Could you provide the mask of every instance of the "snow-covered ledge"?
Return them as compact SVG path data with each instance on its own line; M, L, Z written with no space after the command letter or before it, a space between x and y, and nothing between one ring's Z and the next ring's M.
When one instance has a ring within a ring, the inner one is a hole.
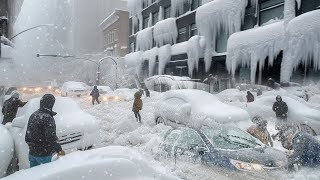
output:
M312 64L315 70L320 70L320 10L316 10L301 15L290 21L287 27L288 45L288 49L284 53L284 57L282 62L281 73L281 82L289 82L292 75L293 70L301 63L305 65L310 65Z
M211 59L215 52L216 40L218 35L222 32L226 32L230 35L241 30L241 25L244 19L245 11L246 7L248 3L248 0L215 0L203 5L197 9L196 14L196 22L200 35L204 36L206 40L205 61L206 71L210 70L211 63Z
M154 39L155 41L157 46L162 46L166 44L175 44L178 35L176 23L176 19L174 18L169 18L162 21L157 22L154 26L154 33L153 31Z
M136 46L137 51L141 50L144 51L148 50L152 48L153 44L152 37L153 39L152 32L152 28L150 27L147 28L138 32L136 38L137 48Z
M234 76L236 70L238 66L247 67L251 67L251 83L255 83L255 77L258 64L259 62L259 69L262 70L265 63L265 59L269 56L269 66L273 65L274 58L283 50L286 44L285 40L285 36L284 21L279 22L260 27L236 33L230 36L228 41L226 65L229 72Z

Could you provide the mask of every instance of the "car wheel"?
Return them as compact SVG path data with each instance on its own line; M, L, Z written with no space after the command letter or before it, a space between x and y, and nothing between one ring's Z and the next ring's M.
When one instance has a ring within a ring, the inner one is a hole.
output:
M156 124L165 124L165 120L161 117L157 117L156 120Z
M309 134L313 136L316 136L317 134L315 132L309 125L305 124L301 124L300 127L302 132L308 133Z

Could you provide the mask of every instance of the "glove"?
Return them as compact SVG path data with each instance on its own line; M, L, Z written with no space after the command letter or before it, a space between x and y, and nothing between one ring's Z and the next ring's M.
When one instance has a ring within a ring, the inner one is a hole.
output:
M61 150L62 151L58 152L58 156L65 156L65 151Z

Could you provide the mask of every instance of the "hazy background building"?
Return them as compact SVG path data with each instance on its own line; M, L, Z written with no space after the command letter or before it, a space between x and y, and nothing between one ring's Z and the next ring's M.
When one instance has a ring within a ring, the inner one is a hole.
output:
M102 28L104 39L103 37L104 51L109 55L114 56L118 56L122 57L126 55L128 52L128 46L127 48L128 43L129 25L129 12L127 11L119 10L115 10L112 14L107 17L100 25L101 30Z

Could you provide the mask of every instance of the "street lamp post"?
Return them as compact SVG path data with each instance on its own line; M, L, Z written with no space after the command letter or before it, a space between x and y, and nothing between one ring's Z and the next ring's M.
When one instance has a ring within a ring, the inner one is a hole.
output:
M116 76L116 80L115 85L116 83L116 88L118 88L118 67L117 67L118 65L116 61L113 57L109 56L104 57L100 59L97 61L87 58L74 56L72 55L65 55L67 56L61 55L43 54L38 54L35 56L40 57L49 57L66 58L72 58L87 61L89 61L97 65L97 75L96 84L99 85L100 85L100 81L101 67L101 63L105 60L110 59L114 62L116 66L116 70L115 74Z

